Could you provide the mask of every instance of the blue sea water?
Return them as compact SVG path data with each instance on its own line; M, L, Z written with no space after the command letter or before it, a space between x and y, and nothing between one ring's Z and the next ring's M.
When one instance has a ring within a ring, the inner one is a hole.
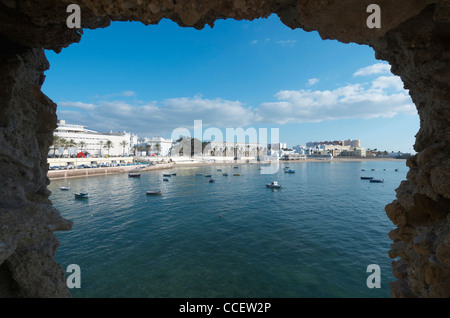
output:
M395 199L395 190L406 176L407 168L404 161L333 161L282 163L276 174L262 174L258 164L216 166L182 167L166 170L142 172L141 178L128 178L127 174L54 180L50 184L51 200L63 217L75 222L71 231L56 233L61 243L55 257L64 269L71 264L79 264L81 271L81 288L71 289L72 297L188 297L347 298L377 298L390 296L389 282L394 281L391 265L392 260L388 257L391 241L386 234L395 227L385 214L384 207ZM371 273L366 271L369 264L378 264L381 270L381 288L368 288L366 282ZM72 192L89 191L90 199L76 200ZM384 183L371 183L367 180L360 180L361 175L384 179ZM282 184L283 189L267 189L265 184L275 180ZM163 196L146 196L146 190L164 190ZM163 182L163 173L177 173L167 182ZM211 173L216 183L209 183L206 176L195 175ZM71 191L60 191L59 187L70 183ZM282 166L289 166L295 173L283 173Z

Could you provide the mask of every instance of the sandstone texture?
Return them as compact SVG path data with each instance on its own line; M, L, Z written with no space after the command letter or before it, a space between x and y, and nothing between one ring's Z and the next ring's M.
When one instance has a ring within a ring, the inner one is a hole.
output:
M371 29L366 26L367 6L375 1L357 0L139 0L81 0L77 1L55 0L29 1L0 0L0 105L1 109L0 128L0 296L37 297L71 297L65 285L64 272L54 260L54 253L59 245L53 231L70 230L72 223L62 218L49 201L46 157L56 123L56 106L40 89L45 78L44 73L49 66L44 54L44 49L59 51L71 44L81 40L83 28L93 29L107 27L111 21L139 21L145 24L156 24L162 19L171 19L182 27L201 29L206 25L213 26L217 19L251 20L277 14L287 27L318 31L322 38L368 45L374 49L377 58L389 62L393 73L401 77L418 110L421 126L416 136L415 149L418 153L407 162L409 169L407 177L398 187L396 200L386 206L386 214L398 228L387 234L393 241L389 255L393 258L392 269L397 280L391 283L391 297L450 297L450 124L450 0L376 0L381 9L381 29ZM67 6L73 2L81 6L81 29L70 29L66 26Z

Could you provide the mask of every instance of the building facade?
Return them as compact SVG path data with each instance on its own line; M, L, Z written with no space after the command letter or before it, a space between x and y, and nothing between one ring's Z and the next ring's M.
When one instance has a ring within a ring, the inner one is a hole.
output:
M251 143L229 142L224 142L214 141L207 144L203 152L204 155L213 156L236 157L239 159L247 157L254 157L254 158L265 155L268 148L259 143Z
M150 155L161 156L170 156L173 145L173 140L164 138L159 136L149 138L140 138L138 141L138 146L144 149L143 153Z
M101 157L108 156L126 156L131 154L131 149L138 137L126 132L121 133L117 132L103 133L88 129L83 125L78 125L68 124L63 120L59 120L58 125L54 132L55 137L63 138L67 141L72 141L71 146L54 144L50 149L49 156L53 156L53 154L60 156L76 156L80 151L89 156Z

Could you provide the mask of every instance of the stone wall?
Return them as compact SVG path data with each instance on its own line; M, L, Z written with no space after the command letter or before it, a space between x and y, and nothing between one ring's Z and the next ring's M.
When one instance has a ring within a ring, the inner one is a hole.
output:
M393 271L397 281L391 283L391 296L396 297L450 297L450 236L449 231L450 191L449 179L450 101L449 81L450 77L450 2L446 0L379 0L375 2L382 8L382 29L369 29L366 25L367 14L366 9L373 0L224 0L220 1L198 0L117 0L79 0L82 16L82 28L96 28L109 26L110 20L133 20L155 25L163 18L171 19L183 27L201 28L208 24L213 26L215 20L227 18L251 20L276 13L289 28L302 28L308 31L317 30L323 38L369 45L374 48L377 58L388 61L392 66L392 72L401 77L417 107L421 122L415 145L418 154L408 161L409 173L397 190L397 199L386 206L386 214L398 228L388 233L393 242L390 255L393 259ZM49 200L46 159L51 139L52 131L56 126L56 105L39 90L45 78L44 72L49 66L42 49L49 49L59 52L65 47L81 39L82 29L67 29L66 24L66 6L76 1L58 0L26 1L0 0L0 99L2 115L0 119L0 285L1 295L29 297L64 297L70 295L64 283L64 272L53 259L58 243L52 232L71 229L71 222L61 218Z

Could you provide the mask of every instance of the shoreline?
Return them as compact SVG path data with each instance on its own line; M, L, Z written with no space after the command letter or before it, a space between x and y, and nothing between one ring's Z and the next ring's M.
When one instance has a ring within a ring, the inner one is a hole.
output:
M176 162L152 165L146 165L124 166L116 167L94 168L59 170L49 170L47 173L47 177L51 180L96 176L100 176L112 174L159 170L172 169L176 167L193 167L212 166L227 165L258 164L262 165L271 163L270 162L256 161L252 161L248 162L244 161L231 161L222 162L216 161L212 162L196 161L190 162ZM335 158L331 159L319 158L312 158L293 160L280 160L279 163L316 162L346 162L369 161L401 161L406 162L406 159L386 158L369 158L362 157L358 158Z

